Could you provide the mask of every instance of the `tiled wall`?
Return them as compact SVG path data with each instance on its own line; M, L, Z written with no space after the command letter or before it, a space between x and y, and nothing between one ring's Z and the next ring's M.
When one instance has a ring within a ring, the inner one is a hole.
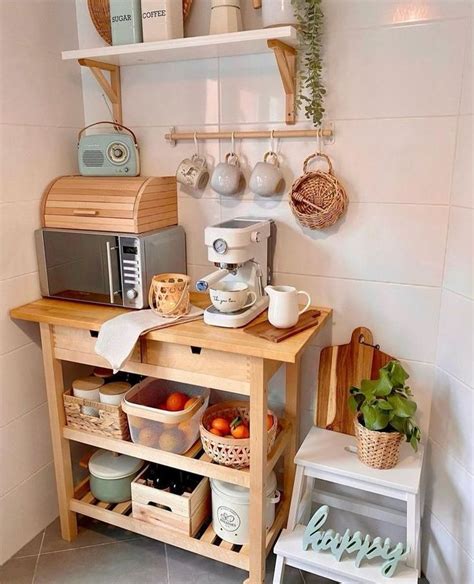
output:
M470 561L469 524L472 440L469 436L472 401L472 351L469 320L472 309L468 255L472 225L472 190L467 177L471 168L469 140L472 130L467 75L472 65L468 34L472 28L471 3L453 0L380 1L376 0L325 0L327 30L325 48L328 118L336 123L336 143L325 148L352 200L346 217L336 226L321 233L304 230L296 223L288 207L287 188L301 171L303 159L317 147L314 140L284 140L279 146L287 187L280 196L264 200L247 191L237 198L219 197L208 188L203 193L180 191L179 218L187 233L189 272L195 278L209 271L203 240L204 226L238 215L249 214L275 218L279 227L274 280L309 290L315 303L334 307L334 322L305 354L301 419L303 434L312 423L316 370L320 347L330 342L346 342L354 326L369 325L385 351L401 358L411 373L414 392L421 403L436 380L434 422L432 426L431 473L426 520L424 566L433 583L468 584ZM285 110L281 84L272 54L127 68L122 71L124 121L137 131L142 150L144 174L173 174L180 159L193 153L192 143L171 147L164 142L164 135L173 124L180 130L202 129L281 128ZM95 83L84 71L83 80L86 121L93 122L109 115ZM270 145L260 141L237 143L245 178ZM206 34L209 15L208 0L195 0L187 34ZM78 0L80 46L96 46L100 41L88 22L84 0ZM211 166L223 159L231 144L208 142L201 146ZM259 18L246 1L243 17L246 28L259 28ZM423 425L427 424L429 415L422 403ZM304 120L297 127L310 127Z
M83 125L83 109L79 74L75 66L63 65L60 60L60 50L77 39L74 0L28 1L1 0L0 5L1 70L0 87L0 403L0 457L2 468L0 475L0 565L50 522L58 514L41 355L36 326L11 321L8 314L10 308L38 298L39 290L33 232L40 225L39 204L43 189L54 176L76 171L76 130Z
M424 523L425 527L424 539L425 559L431 584L443 584L447 582L466 583L474 582L473 551L474 547L473 512L474 437L473 433L474 393L473 327L474 307L473 250L474 242L473 159L472 149L473 125L472 80L472 20L465 60L462 91L457 121L457 134L450 196L448 234L442 287L436 374L428 464L427 512Z

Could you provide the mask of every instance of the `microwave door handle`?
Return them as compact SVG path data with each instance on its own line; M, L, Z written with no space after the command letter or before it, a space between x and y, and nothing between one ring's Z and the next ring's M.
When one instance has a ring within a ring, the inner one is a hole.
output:
M112 248L110 242L106 241L107 261L107 267L108 277L109 291L110 303L114 305L114 287L112 269L112 263L111 252Z

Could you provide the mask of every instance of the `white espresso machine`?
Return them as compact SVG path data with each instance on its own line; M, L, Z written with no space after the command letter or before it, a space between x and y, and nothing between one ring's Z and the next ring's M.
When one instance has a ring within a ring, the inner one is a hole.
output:
M211 325L233 328L242 327L252 320L268 307L268 297L264 291L264 287L271 283L275 225L272 220L246 217L241 217L210 226L205 228L205 243L208 248L208 258L218 269L198 281L196 285L197 290L203 292L211 288L219 282L237 281L246 283L251 291L256 294L256 301L251 307L228 313L221 312L212 305L205 310L204 317L204 322Z

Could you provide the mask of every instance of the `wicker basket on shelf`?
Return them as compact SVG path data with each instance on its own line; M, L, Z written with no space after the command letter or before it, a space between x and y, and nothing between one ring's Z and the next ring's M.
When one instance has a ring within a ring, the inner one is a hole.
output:
M164 274L155 275L152 279L149 291L149 306L155 313L162 317L173 318L188 314L190 307L190 284L191 280L189 276L183 274L163 273Z
M244 401L227 401L212 406L207 409L202 418L200 426L201 439L205 452L211 459L219 464L235 468L244 468L250 466L250 439L236 439L217 436L209 431L213 420L218 417L222 417L231 420L239 415L245 423L250 421L249 412L249 403ZM274 421L271 427L268 431L267 448L267 452L270 452L276 439L278 424L277 417L268 409L268 413L272 415Z
M63 400L67 426L72 429L84 431L90 433L123 440L130 440L130 436L127 416L122 410L121 406L107 404L100 402L77 397L73 396L70 389L63 394ZM98 416L95 416L82 413L83 406L91 408L98 411Z
M400 444L403 438L402 434L398 432L385 432L370 430L361 424L357 418L354 421L355 434L357 441L357 451L359 459L365 464L373 468L380 469L389 469L394 467L399 460Z
M303 166L303 175L296 179L292 186L290 197L290 208L300 224L311 229L322 229L332 226L342 215L346 209L348 203L348 199L344 188L334 174L332 165L328 156L318 152L305 159ZM325 159L329 167L327 172L319 170L311 171L307 169L310 161L318 157Z
M91 19L98 33L104 41L110 45L112 44L110 16L109 0L88 0L88 7ZM193 0L183 0L183 18L185 21L189 14Z

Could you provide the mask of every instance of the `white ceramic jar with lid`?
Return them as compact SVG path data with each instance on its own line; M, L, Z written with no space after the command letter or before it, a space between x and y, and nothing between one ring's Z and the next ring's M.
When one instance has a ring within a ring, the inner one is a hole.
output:
M211 479L212 499L212 518L214 531L221 539L234 544L243 545L248 543L250 518L249 516L250 492L247 488L214 479ZM266 492L265 521L267 531L273 525L275 518L275 508L280 499L280 493L277 489L276 475L273 471L268 478Z
M242 31L242 21L240 5L240 0L212 0L211 7L211 13L210 30L209 34L222 34Z
M104 383L101 378L94 376L87 376L89 377L79 378L72 382L72 391L74 396L84 399L95 401L100 401L100 388ZM96 408L89 406L82 406L81 409L82 414L98 417L99 413Z
M262 5L262 23L264 28L278 26L295 25L298 23L294 13L294 9L292 4L292 0L263 0Z
M99 391L100 395L100 401L107 404L112 405L120 405L123 397L126 393L131 387L131 383L120 381L115 382L107 383L101 386Z
M129 456L103 450L97 450L89 460L90 485L91 492L94 497L99 500L111 503L119 503L131 499L131 483L140 470L143 465L143 461Z

